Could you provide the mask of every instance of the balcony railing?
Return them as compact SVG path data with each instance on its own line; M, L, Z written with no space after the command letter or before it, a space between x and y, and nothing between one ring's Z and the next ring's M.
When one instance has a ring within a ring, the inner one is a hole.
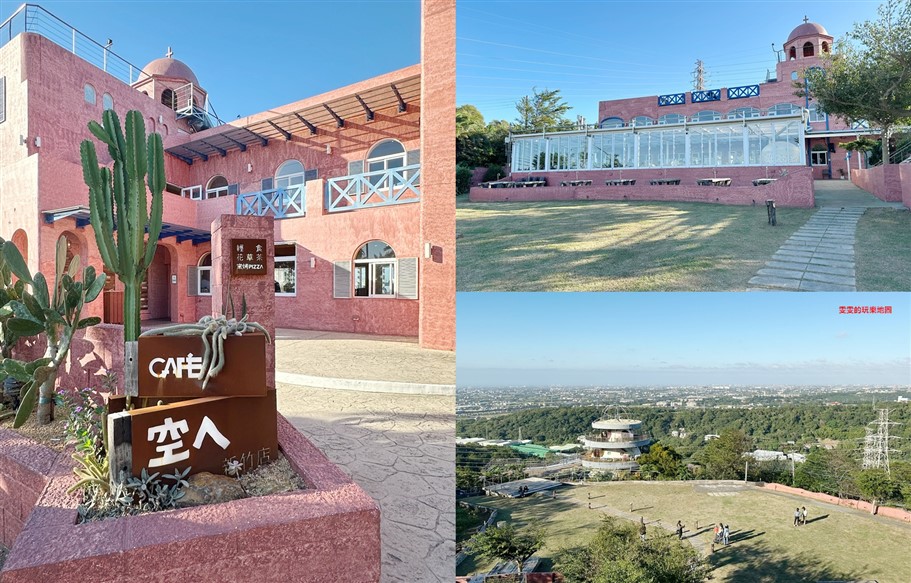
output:
M305 216L306 212L305 199L305 185L301 184L287 188L277 188L256 192L239 194L236 203L236 211L238 215L272 216L276 219L280 219Z
M348 211L357 209L420 202L420 164L328 179L326 186L326 208L328 212Z

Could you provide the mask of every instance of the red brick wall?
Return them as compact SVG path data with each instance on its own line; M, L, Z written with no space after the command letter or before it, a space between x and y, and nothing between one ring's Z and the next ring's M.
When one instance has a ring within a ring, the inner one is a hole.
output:
M851 180L858 186L882 200L889 202L901 202L907 207L911 208L911 164L889 164L866 169L852 169L851 174Z
M16 432L0 428L0 544L10 549L22 530L28 518L47 482L47 476L53 463L57 457L57 452L24 438Z

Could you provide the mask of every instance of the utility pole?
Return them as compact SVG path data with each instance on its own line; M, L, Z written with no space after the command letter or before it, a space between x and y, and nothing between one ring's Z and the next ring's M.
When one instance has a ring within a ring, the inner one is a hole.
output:
M862 469L882 469L886 471L887 475L891 476L889 455L894 449L890 448L890 441L899 438L889 434L889 427L900 423L889 421L890 409L877 409L878 417L877 421L869 423L866 429L867 434L864 441L864 454L862 464Z
M747 482L748 480L748 466L749 464L748 459L745 463L744 482Z
M696 69L694 69L693 76L694 90L701 91L705 89L705 70L703 61L700 59L695 62Z

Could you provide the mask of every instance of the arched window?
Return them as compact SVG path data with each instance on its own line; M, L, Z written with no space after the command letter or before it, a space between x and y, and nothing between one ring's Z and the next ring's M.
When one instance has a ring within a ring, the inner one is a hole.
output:
M79 257L80 263L82 253L81 244L78 238L73 234L69 232L65 232L59 237L66 240L66 251L64 267L64 273L69 269L72 262L75 258Z
M165 105L171 109L176 111L177 104L176 103L176 96L174 92L170 89L165 89L161 95L161 103Z
M733 110L727 114L727 119L740 119L749 118L760 117L760 112L758 108L752 107L742 107Z
M12 243L16 246L26 263L28 262L28 234L22 229L18 229L13 235L11 239Z
M114 108L113 97L108 93L104 93L102 98L103 110L111 110Z
M211 253L206 253L198 260L197 279L197 289L199 295L211 295L211 274L212 266Z
M810 57L814 56L814 47L812 43L808 41L808 42L804 43L803 48L803 57Z
M600 128L614 128L623 127L624 123L624 119L617 117L610 117L603 119L600 123Z
M228 180L222 176L218 175L209 180L206 186L206 198L215 198L227 195L228 193Z
M372 297L390 297L395 295L396 258L394 250L385 242L378 240L374 240L366 243L355 253L354 268L355 296Z
M691 117L691 121L697 122L708 121L720 120L722 116L720 112L712 110L703 110L692 116Z
M94 87L90 84L85 84L84 89L84 98L86 102L92 105L96 105L96 93Z
M275 188L282 188L287 189L301 185L305 183L304 169L303 165L297 160L288 160L281 165L276 172L275 181Z
M792 46L789 51L789 60L795 60L797 57L796 51L796 47Z
M679 124L684 123L686 120L685 116L676 113L666 114L658 118L658 125Z
M654 125L654 120L647 116L637 116L631 119L630 125L638 127Z
M822 52L825 53L829 53L829 46L827 42L825 41L823 41L821 47Z
M808 117L808 122L822 122L826 120L826 114L818 109L818 105L815 103L810 103L808 109L809 112Z
M369 151L366 162L367 173L373 173L367 177L371 184L379 190L388 189L399 182L394 176L385 173L390 170L404 167L406 163L406 154L404 146L396 140L390 139L378 143Z
M788 103L780 103L769 108L767 112L767 116L778 116L795 114L800 112L801 108L796 105Z

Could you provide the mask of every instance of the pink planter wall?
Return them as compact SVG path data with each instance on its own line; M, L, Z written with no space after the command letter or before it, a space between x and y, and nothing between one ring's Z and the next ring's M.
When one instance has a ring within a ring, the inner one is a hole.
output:
M25 523L47 483L47 476L54 462L58 458L58 453L42 445L35 443L15 432L5 429L0 429L0 543L9 548L23 529Z
M471 188L469 198L472 202L574 200L627 200L705 202L741 205L764 205L767 199L775 200L778 207L791 207L812 208L815 202L811 169L804 167L787 167L787 176L779 177L779 167L735 168L718 170L717 177L732 178L731 187L696 186L696 180L713 177L711 169L677 169L664 171L659 169L616 170L529 173L534 176L546 176L548 187L499 189ZM563 180L592 179L592 186L572 187L557 186ZM649 179L681 178L681 185L649 185ZM605 180L637 179L636 186L605 186ZM777 182L757 187L752 186L752 179L778 176ZM528 173L514 173L513 178L525 177Z
M380 572L379 512L376 503L282 417L278 416L280 448L308 485L308 490L78 525L74 524L76 499L64 492L74 481L69 453L47 455L40 447L16 441L8 431L0 431L0 479L11 484L12 466L8 460L15 456L29 460L32 465L42 464L34 473L48 482L15 541L1 576L4 583L18 583L53 580L58 583L87 581L108 582L128 580L140 583L168 580L238 582L245 581L323 581L378 582ZM0 503L6 517L8 499L0 494Z

